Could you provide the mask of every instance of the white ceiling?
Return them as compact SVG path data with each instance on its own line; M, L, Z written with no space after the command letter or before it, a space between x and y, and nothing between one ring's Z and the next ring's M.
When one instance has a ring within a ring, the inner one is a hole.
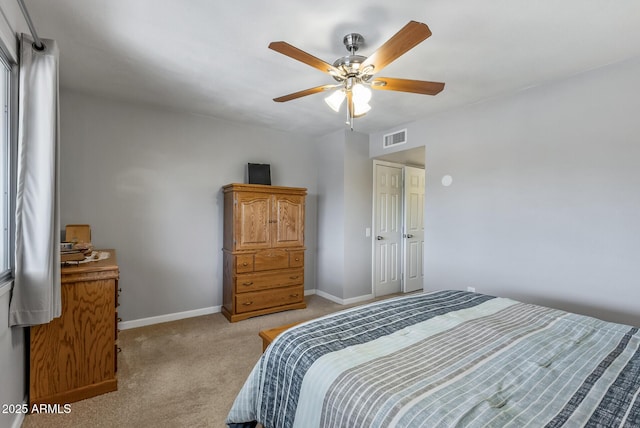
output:
M358 53L367 56L412 19L428 24L433 35L383 70L382 76L447 82L444 91L435 97L390 91L375 91L370 114L355 121L356 131L375 132L446 110L512 93L521 89L562 79L600 66L640 56L640 2L636 0L456 0L337 1L255 0L25 0L40 37L57 39L61 52L60 77L63 88L145 103L312 135L321 135L344 128L344 115L334 113L324 103L322 93L283 103L273 103L272 98L334 81L328 75L266 48L271 41L283 40L330 63L347 53L341 39L349 32L360 32L367 41Z

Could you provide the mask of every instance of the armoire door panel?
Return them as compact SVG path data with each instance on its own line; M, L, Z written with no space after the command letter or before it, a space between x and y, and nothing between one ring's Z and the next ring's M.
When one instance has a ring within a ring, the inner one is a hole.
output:
M285 195L274 195L275 201L274 205L275 211L274 218L272 221L275 227L273 246L277 247L304 246L304 198L300 197Z
M271 201L269 195L248 193L238 195L236 201L238 207L237 212L238 218L236 222L236 250L246 249L265 248L271 247L271 231L269 214L271 210Z

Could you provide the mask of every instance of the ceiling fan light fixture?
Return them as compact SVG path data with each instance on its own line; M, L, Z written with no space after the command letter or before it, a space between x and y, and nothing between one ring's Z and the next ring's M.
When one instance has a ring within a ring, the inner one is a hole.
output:
M359 117L364 116L367 112L371 110L371 106L368 104L371 99L372 95L371 90L367 87L361 83L357 83L352 86L353 114L355 118Z
M371 110L371 106L367 103L355 103L354 101L354 117L357 118L364 116L365 114Z
M354 103L357 105L360 104L367 104L371 99L372 95L371 90L362 84L358 83L353 86L352 90Z
M324 98L325 101L330 108L336 112L339 112L341 105L345 98L345 93L343 89L340 89L335 91L330 95Z

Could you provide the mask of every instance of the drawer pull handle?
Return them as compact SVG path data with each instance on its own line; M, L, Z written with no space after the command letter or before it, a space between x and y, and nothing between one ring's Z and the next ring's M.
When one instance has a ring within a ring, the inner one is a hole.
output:
M244 302L243 305L245 306L249 306L253 304L253 301L248 301L250 302Z
M294 280L292 279L297 279L300 277L296 275L297 276L290 276L290 279Z
M242 285L246 286L250 286L253 285L253 282L244 282Z
M294 298L299 296L299 294L295 293L297 294L290 294L290 297Z
M243 266L245 267L249 265L248 264L247 262L243 262L242 265Z
M300 261L300 258L296 257L295 260L296 261Z

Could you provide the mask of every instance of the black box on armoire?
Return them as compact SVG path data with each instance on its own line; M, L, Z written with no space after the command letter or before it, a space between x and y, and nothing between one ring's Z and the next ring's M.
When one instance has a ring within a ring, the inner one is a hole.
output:
M248 178L249 184L256 184L271 185L270 164L248 163Z

